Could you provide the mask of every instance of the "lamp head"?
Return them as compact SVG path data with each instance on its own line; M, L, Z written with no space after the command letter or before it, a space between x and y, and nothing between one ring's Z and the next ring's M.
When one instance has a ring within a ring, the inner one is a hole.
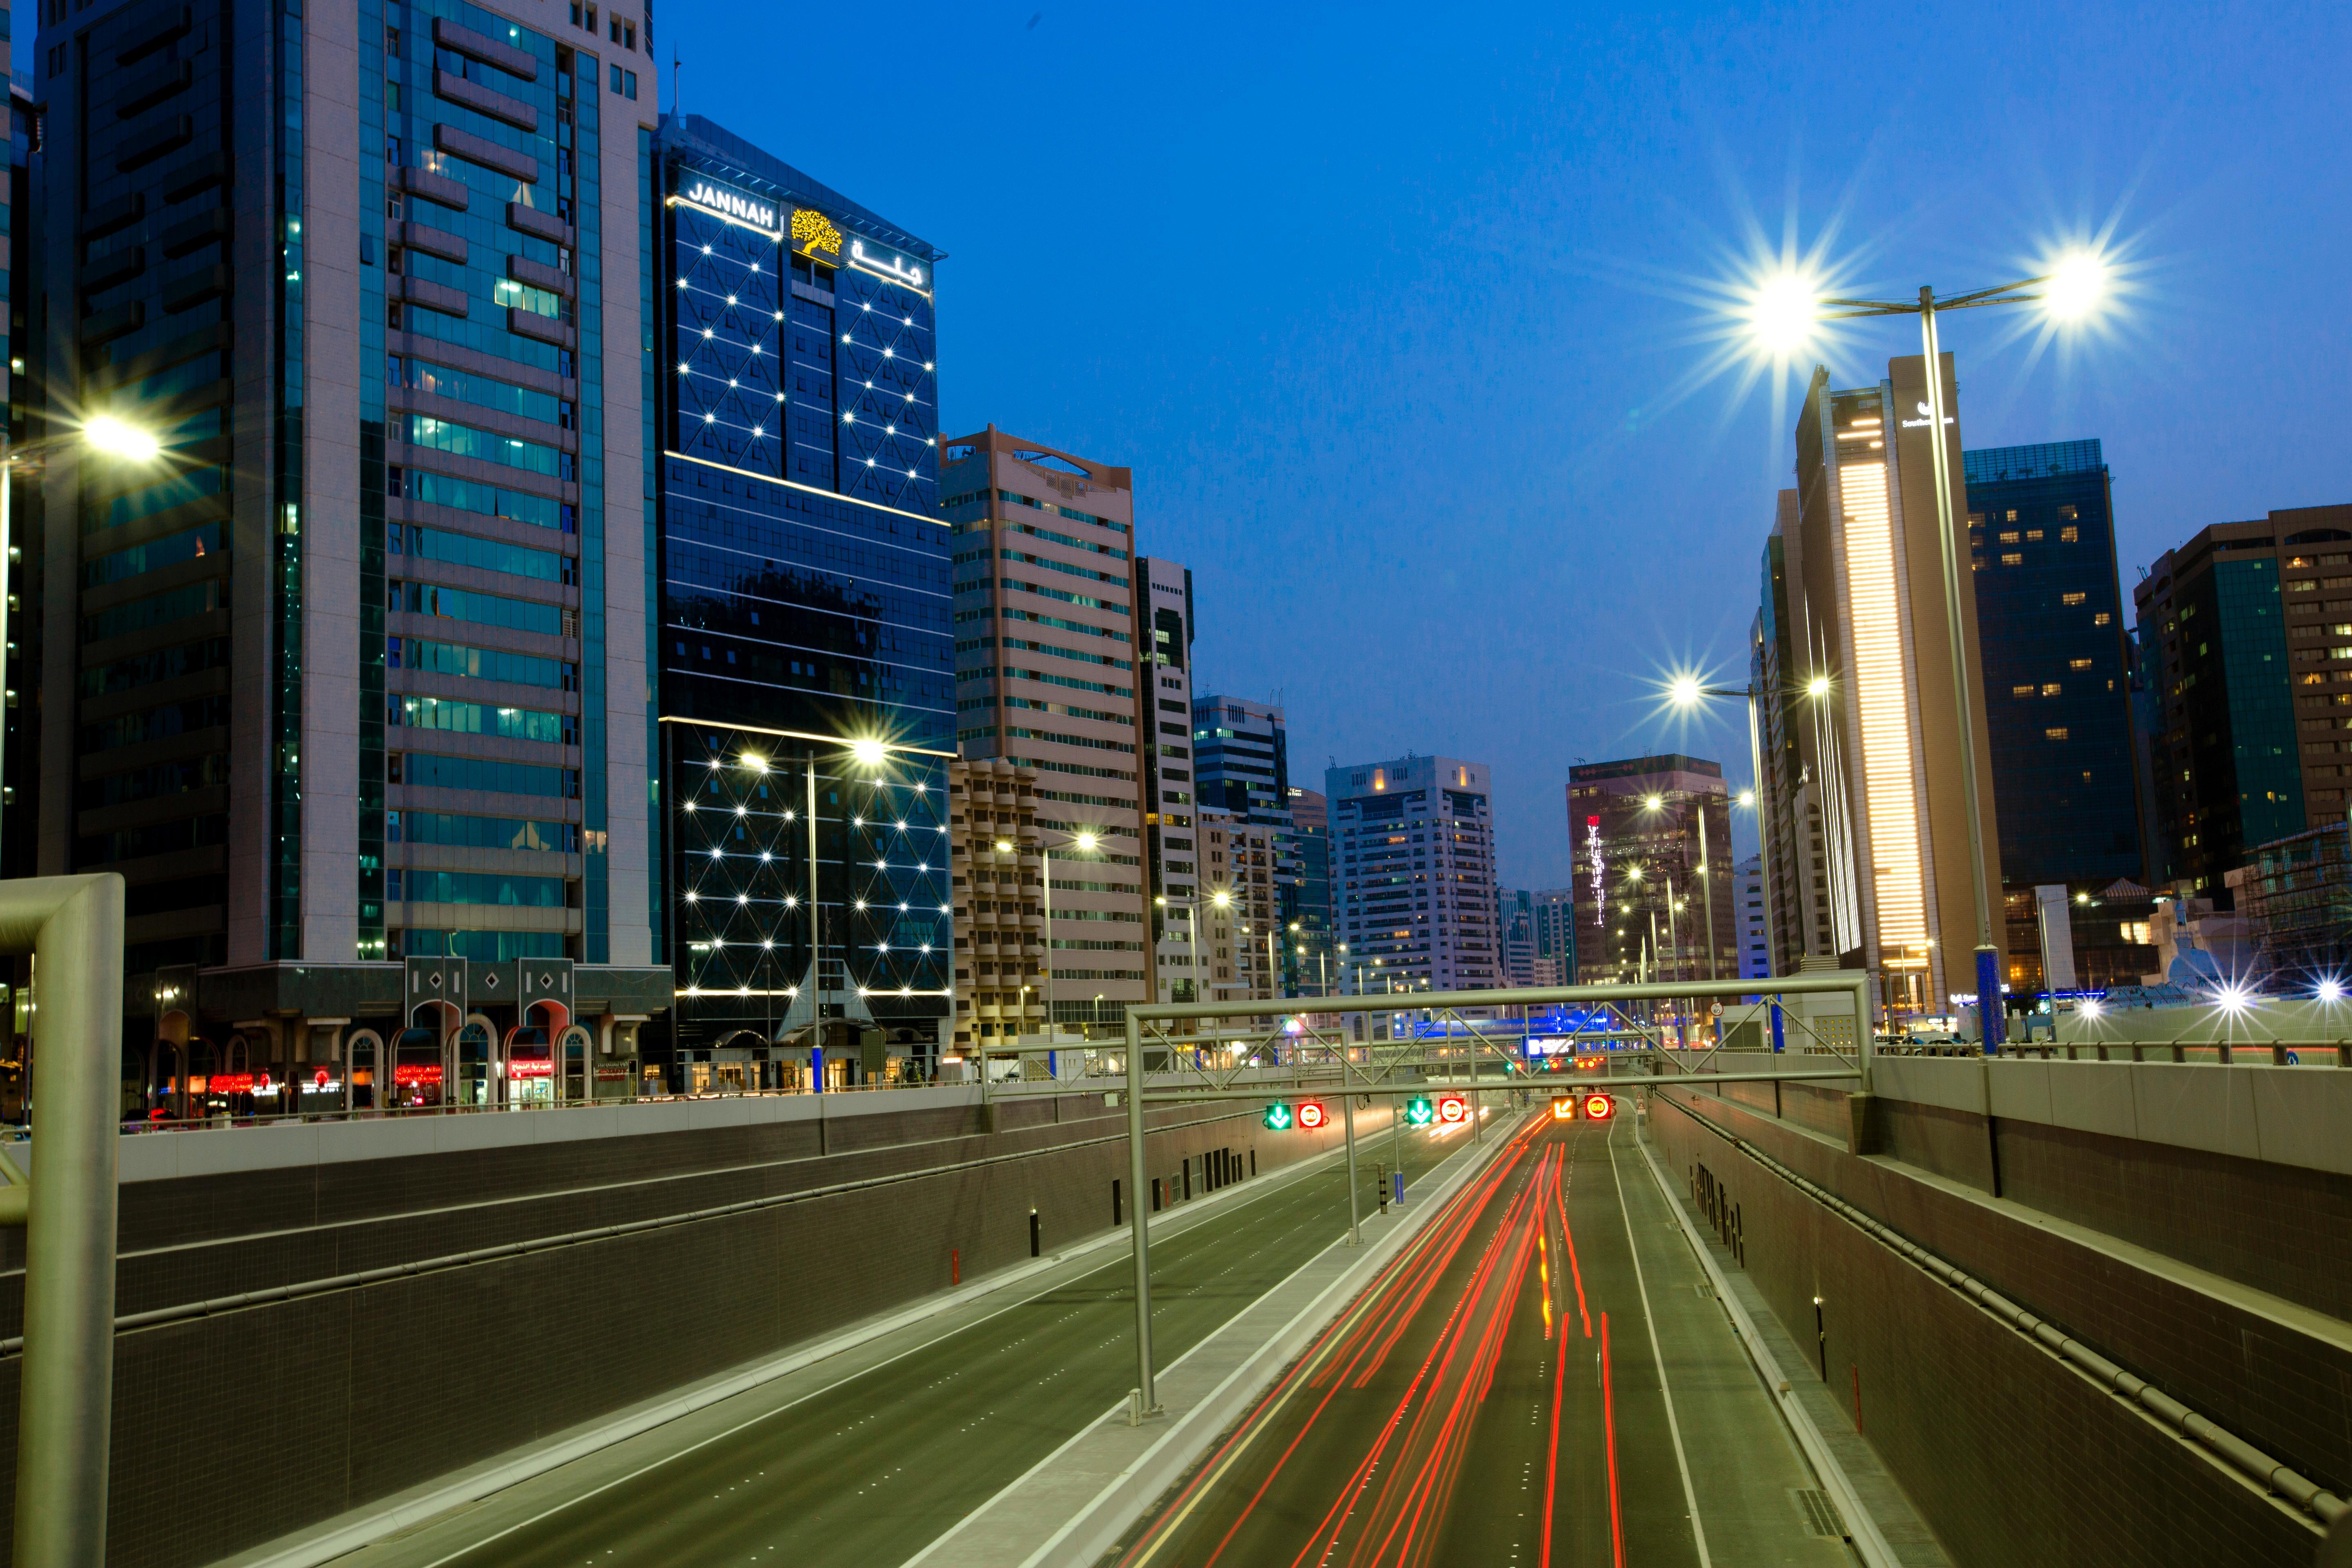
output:
M853 740L849 748L853 760L862 767L878 767L887 758L887 749L884 742L877 739L868 737Z
M152 462L159 457L161 449L159 441L152 432L110 414L101 414L89 420L83 426L83 437L91 447L109 456L134 462Z
M1831 684L1829 678L1824 675L1816 675L1808 681L1805 689L1808 696L1817 701L1829 694Z
M1812 335L1821 318L1820 289L1811 279L1793 271L1781 271L1763 279L1751 292L1745 312L1750 337L1758 347L1773 354L1787 355L1800 351Z
M2094 251L2079 250L2063 256L2052 270L2042 287L2044 307L2050 316L2063 321L2079 321L2095 313L2106 300L2110 289L2109 270L2104 258Z

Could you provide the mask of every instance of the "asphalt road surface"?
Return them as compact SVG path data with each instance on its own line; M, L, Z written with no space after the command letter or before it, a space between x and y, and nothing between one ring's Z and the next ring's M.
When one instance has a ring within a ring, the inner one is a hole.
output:
M905 1562L1118 1401L1134 1381L1132 1267L1124 1249L1113 1249L1099 1268L899 1356L671 1453L624 1468L583 1463L569 1496L562 1471L530 1485L530 1499L503 1499L345 1559L356 1568L635 1568L639 1565L791 1563L796 1568L869 1568ZM1163 1364L1182 1353L1346 1232L1345 1164L1335 1159L1327 1168L1252 1194L1235 1193L1214 1216L1152 1244L1155 1344ZM1408 1181L1467 1140L1460 1130L1440 1139L1418 1132L1405 1138ZM1374 1163L1393 1147L1384 1131L1360 1148L1365 1213L1371 1213Z
M1456 1563L1507 1568L1585 1564L1672 1568L1720 1562L1824 1564L1851 1561L1842 1542L1814 1537L1790 1497L1808 1481L1758 1384L1726 1355L1721 1310L1694 1285L1698 1270L1633 1148L1630 1112L1608 1122L1533 1121L1513 1134L1511 1149L1454 1198L1108 1562L1128 1568L1355 1568ZM1685 1373L1699 1384L1708 1429L1694 1434L1670 1397L1669 1382ZM1673 1352L1664 1381L1650 1316L1654 1300ZM1692 1471L1693 1448L1725 1458Z

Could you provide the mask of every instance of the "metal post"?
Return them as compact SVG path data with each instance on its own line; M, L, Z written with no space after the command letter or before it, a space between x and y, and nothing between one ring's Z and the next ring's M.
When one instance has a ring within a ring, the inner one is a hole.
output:
M1868 976L1865 971L1854 983L1853 988L1854 1016L1857 1031L1859 1092L1864 1096L1873 1094L1874 1085L1874 1047L1869 1000Z
M1050 847L1045 843L1041 830L1040 837L1043 925L1041 932L1044 954L1044 994L1045 1018L1045 1031L1050 1044L1056 1037L1057 1031L1054 1016L1051 919ZM1052 1067L1052 1058L1049 1054L1049 1072Z
M105 1560L113 1356L124 893L123 879L110 873L0 882L0 951L34 952L38 988L38 1084L24 1288L24 1341L13 1561L43 1568L98 1568Z
M1349 1247L1360 1246L1359 1180L1356 1146L1354 1108L1355 1095L1351 1090L1342 1094L1343 1122L1345 1132L1349 1223Z
M1708 980L1718 979L1717 944L1712 921L1713 915L1711 866L1706 819L1706 795L1702 792L1697 800L1699 824L1700 866L1702 883L1706 895L1704 923L1708 956Z
M1939 549L1944 574L1957 728L1977 920L1976 970L1983 1050L1993 1055L2001 1040L2004 1018L1998 949L1994 943L1973 730L1973 702L1966 659L1963 589L1944 423L1939 348L1933 289L1923 286L1919 293Z
M819 845L815 756L813 747L807 755L806 802L808 844L808 891L812 937L809 993L812 1003L811 1028L812 1092L824 1093L822 955L823 940L819 888Z
M1144 1083L1140 1024L1130 1007L1125 1017L1129 1187L1132 1194L1130 1228L1135 1284L1138 1373L1141 1415L1149 1415L1161 1413L1156 1396L1151 1341L1145 1126L1142 1093Z

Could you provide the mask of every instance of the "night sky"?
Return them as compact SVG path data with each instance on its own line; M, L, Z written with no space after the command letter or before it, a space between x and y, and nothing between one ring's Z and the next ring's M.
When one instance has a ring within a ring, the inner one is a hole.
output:
M1735 291L1787 251L1870 298L1964 289L2030 275L2063 245L2104 241L2122 277L2115 310L2095 329L2053 335L2022 310L1951 319L1969 447L2100 437L2116 479L2122 580L2204 524L2352 499L2345 456L2347 14L2345 6L2208 5L1392 8L871 5L815 10L690 1L656 9L660 53L682 58L683 101L940 246L943 428L999 427L1136 470L1139 546L1193 567L1201 624L1197 686L1286 704L1294 781L1319 786L1324 764L1435 751L1492 764L1504 880L1559 886L1572 862L1562 791L1570 763L1682 748L1745 780L1745 718L1736 703L1687 730L1656 714L1654 681L1682 665L1740 679L1761 541L1790 468L1791 395L1816 357L1842 385L1869 383L1919 341L1907 318L1845 333L1801 363L1757 374L1727 335Z

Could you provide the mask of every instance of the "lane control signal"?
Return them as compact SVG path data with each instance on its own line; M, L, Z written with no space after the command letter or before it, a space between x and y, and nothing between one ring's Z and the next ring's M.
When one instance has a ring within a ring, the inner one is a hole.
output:
M1268 1130L1277 1131L1288 1131L1294 1126L1295 1119L1292 1108L1285 1102L1276 1101L1267 1106L1263 1116L1263 1125Z
M1410 1126L1418 1128L1429 1126L1434 1119L1434 1111L1430 1100L1423 1097L1415 1097L1407 1101L1404 1112L1406 1123Z
M1576 1119L1579 1100L1573 1096L1555 1097L1551 1102L1551 1113L1554 1121L1571 1121Z

